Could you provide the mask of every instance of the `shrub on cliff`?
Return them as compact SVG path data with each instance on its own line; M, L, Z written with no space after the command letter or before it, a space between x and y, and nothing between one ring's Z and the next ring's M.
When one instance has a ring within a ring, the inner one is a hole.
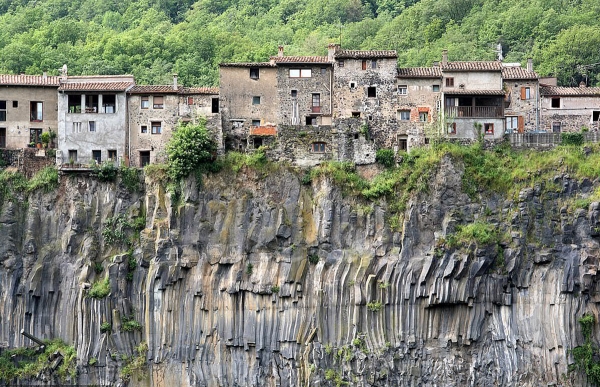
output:
M167 144L166 149L168 160L168 172L170 177L176 181L187 176L193 171L205 163L210 162L213 158L216 151L216 145L205 126L205 122L203 119L198 125L179 125L174 131L171 139Z

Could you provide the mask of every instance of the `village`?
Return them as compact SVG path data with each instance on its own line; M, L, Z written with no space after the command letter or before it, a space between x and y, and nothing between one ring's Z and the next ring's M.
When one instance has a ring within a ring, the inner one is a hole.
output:
M180 86L175 74L171 85L137 85L132 75L100 75L70 76L66 64L59 75L0 75L0 148L21 153L32 147L35 157L44 157L64 170L107 161L137 167L165 161L165 146L177 126L205 122L221 153L231 150L249 151L263 147L271 159L290 162L300 166L312 166L326 160L348 161L357 164L374 163L377 149L393 149L395 153L426 145L434 138L440 137L467 144L481 137L488 142L508 140L514 145L551 145L559 141L560 133L571 132L597 133L600 119L600 87L559 87L555 78L538 76L530 58L525 65L495 61L449 61L446 49L441 54L441 60L428 67L398 68L396 51L379 50L345 50L336 44L329 44L327 56L288 56L281 45L277 54L264 62L220 64L218 88Z

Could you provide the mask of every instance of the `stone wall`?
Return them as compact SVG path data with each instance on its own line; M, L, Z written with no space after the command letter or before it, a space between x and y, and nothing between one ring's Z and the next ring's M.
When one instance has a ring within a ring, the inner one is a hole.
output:
M538 130L539 120L539 103L540 99L538 83L537 80L504 80L504 86L507 96L505 99L505 108L504 113L505 117L521 117L516 120L522 120L523 124L522 132L530 132ZM522 98L522 88L529 88L529 94L530 98ZM517 127L511 133L520 131L519 130L517 121ZM505 128L508 132L508 128L505 125Z
M5 166L15 168L27 178L30 178L45 167L55 165L55 159L47 156L47 150L43 149L27 148L12 150L6 149L0 151L0 156Z

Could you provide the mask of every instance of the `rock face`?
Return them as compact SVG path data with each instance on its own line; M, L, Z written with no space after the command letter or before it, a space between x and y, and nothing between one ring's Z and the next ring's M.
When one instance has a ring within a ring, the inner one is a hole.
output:
M167 193L161 185L147 178L144 191L132 194L116 183L100 183L89 177L64 178L57 192L4 201L0 216L0 341L11 348L33 344L18 333L22 328L43 339L59 337L77 348L77 384L124 384L122 370L138 344L147 342L147 374L132 378L129 384L151 386L493 386L581 385L584 381L578 373L568 374L569 350L583 342L577 320L585 311L598 315L598 286L596 279L599 252L600 206L593 202L587 210L567 211L564 200L592 192L593 184L556 176L552 191L543 185L521 191L517 198L490 197L476 202L461 191L461 171L446 159L427 190L409 202L399 232L390 227L386 202L372 204L345 195L325 177L303 186L297 174L282 167L266 175L252 170L207 176L199 189L191 179L178 195ZM482 246L439 251L437 241L476 219L485 219L510 236L500 251ZM110 292L105 298L89 298L90 288L108 277ZM139 238L129 247L120 231L135 240L131 219L145 219Z

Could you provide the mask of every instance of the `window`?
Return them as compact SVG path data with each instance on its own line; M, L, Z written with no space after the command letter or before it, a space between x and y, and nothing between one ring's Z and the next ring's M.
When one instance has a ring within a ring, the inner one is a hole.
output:
M0 101L0 121L6 121L6 101Z
M219 113L219 98L212 98L211 105L211 112L214 113Z
M518 130L518 117L516 116L505 117L506 131L506 133L516 133Z
M484 133L487 135L493 135L494 133L494 124L490 123L484 123Z
M257 149L263 146L263 139L260 137L256 137L253 139L253 143L254 149Z
M164 100L162 96L154 96L153 99L153 108L156 109L163 109L164 107Z
M600 111L593 111L592 114L592 120L593 122L597 122L600 121Z
M13 108L18 108L18 101L12 101L12 104Z
M406 95L408 94L408 90L407 85L398 85L398 94L402 95Z
M256 119L254 119L253 121L252 119L251 125L256 127L260 126L261 121Z
M151 122L151 134L161 134L162 130L162 126L161 122Z
M368 98L376 98L376 87L372 86L367 88L367 94Z
M95 132L96 130L96 122L94 121L89 121L88 124L90 133L91 132Z
M397 119L401 121L409 121L410 119L410 110L398 110L397 113Z
M149 97L147 96L142 96L141 99L141 109L148 109L150 105L149 102Z
M338 63L338 67L344 67L344 60L339 60Z
M80 133L81 131L81 122L73 122L72 125L72 132L75 133Z
M407 151L408 147L407 146L408 143L407 138L399 138L398 142L399 148L399 150Z
M425 137L427 138L424 139L424 144L427 145L431 144L430 143L430 138Z
M255 67L251 67L249 71L250 78L256 80L260 79L259 78L259 68Z
M117 151L115 150L108 150L108 159L114 162L117 161Z
M356 118L360 118L361 115L360 112L352 112L352 117Z
M140 167L144 167L150 164L150 151L141 151L140 150L139 155L140 163L139 161Z
M527 100L532 98L531 93L531 88L529 87L521 87L521 99L523 100Z
M561 122L553 122L552 125L552 132L555 133L560 133L561 131Z
M98 111L98 95L85 95L85 113L97 113Z
M312 142L312 147L311 151L314 153L324 153L326 148L326 144L323 142L314 142L313 144Z
M355 89L356 87L356 83L354 82L350 82L350 89Z
M297 98L297 90L291 90L291 97L293 98Z
M362 70L366 70L367 68L367 62L366 60L362 60Z
M312 96L312 106L311 106L313 114L314 113L320 113L321 111L320 98L320 94L318 93L313 93Z
M376 60L372 60L371 64L371 68L374 69L378 68L377 67L377 62Z
M326 74L327 70L326 68L322 67L321 70L321 74L324 75Z
M0 148L5 148L6 146L6 128L0 128Z
M34 101L30 102L30 121L34 121L36 122L43 121L43 103L41 102ZM6 110L6 103L4 100L4 110Z
M312 75L312 70L310 69L290 69L289 72L289 77L292 78L310 78Z
M316 117L308 116L305 119L305 121L306 125L310 125L315 126L317 125L317 121Z
M452 135L456 134L456 123L449 123L447 127L447 133Z
M30 131L30 143L40 143L41 141L42 128L31 128Z
M147 125L142 125L141 128L141 133L143 134L147 134L148 132L148 130Z
M188 96L187 99L187 105L193 105L194 103L194 98L192 96Z
M454 87L454 78L450 77L446 78L445 82L445 86L448 87Z
M77 162L77 150L71 150L73 149L69 150L68 149L68 154L70 164L72 162Z
M255 105L260 105L261 101L261 97L259 96L253 96L252 99L252 104Z
M101 113L111 114L116 112L116 95L112 94L102 95L102 108Z
M101 150L92 150L92 158L96 163L100 164L101 162Z
M551 103L551 107L554 108L560 108L560 98L552 98Z
M428 120L428 112L419 112L419 118L420 122L427 122Z
M439 92L440 90L440 85L432 85L432 91L435 92Z
M81 113L81 108L82 96L80 95L68 95L68 112L71 113Z

